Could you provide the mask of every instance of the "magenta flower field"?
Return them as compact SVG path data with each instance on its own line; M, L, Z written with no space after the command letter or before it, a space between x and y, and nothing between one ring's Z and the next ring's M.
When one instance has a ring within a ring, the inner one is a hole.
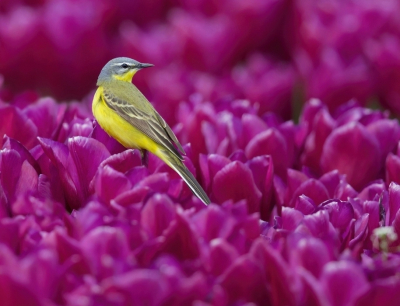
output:
M6 0L0 2L0 233L0 304L5 306L190 305L200 306L305 305L337 306L400 305L400 125L397 119L400 114L400 2L396 0L135 0ZM124 148L102 130L91 114L91 104L98 74L107 61L120 55L156 65L137 74L133 81L171 126L187 153L185 164L201 184L213 203L207 206L194 196L179 176L159 159L150 153L147 167L142 165L140 151Z

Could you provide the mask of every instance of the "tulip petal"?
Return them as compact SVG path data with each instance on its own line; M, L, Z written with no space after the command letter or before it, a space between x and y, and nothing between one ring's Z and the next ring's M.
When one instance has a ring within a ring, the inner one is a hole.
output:
M301 239L297 246L296 251L297 252L293 252L293 260L295 261L295 265L300 265L309 271L318 280L326 264L330 263L331 257L329 251L325 244L319 239L311 237L307 238Z
M3 140L3 149L15 150L19 154L22 159L23 160L27 160L34 168L39 174L40 170L40 169L38 164L34 158L31 154L21 143L14 139L10 138L6 135Z
M243 163L236 161L227 165L216 174L214 178L212 190L212 197L218 204L228 200L232 200L236 202L243 199L247 199L248 210L250 213L259 211L262 194L255 185L252 173Z
M321 204L320 208L329 211L330 221L333 226L343 232L354 217L354 210L352 205L348 202L339 201L335 200L331 200Z
M175 212L175 207L171 200L167 196L160 194L155 194L147 201L143 208L141 212L141 216L140 221L144 230L152 237L156 237L161 235L166 228L174 221L176 213Z
M316 210L316 206L313 200L310 198L304 195L300 195L295 201L295 206L294 204L295 209L301 212L305 215L311 214L315 212Z
M106 159L110 156L110 154L104 145L94 139L78 136L69 139L68 142L69 156L72 160L76 167L76 171L70 171L72 179L74 180L76 186L80 186L83 193L85 199L89 194L89 186L90 182L93 178L100 164Z
M332 304L333 306L346 305L353 305L357 299L369 290L370 286L361 268L352 262L342 261L337 262L330 262L325 266L320 278L323 290Z
M266 301L270 300L271 305L292 305L297 304L298 294L300 291L300 283L297 275L290 273L290 269L287 263L283 259L278 252L274 249L270 245L259 239L257 239L250 250L251 255L261 267L268 284L268 292L269 298L263 299Z
M265 122L258 117L258 116L251 114L244 114L242 117L242 126L243 124L242 131L243 143L248 144L254 137L262 132L267 131L268 127Z
M300 185L296 190L293 195L292 199L290 203L290 207L294 207L296 199L301 195L304 195L310 198L317 206L324 202L324 201L329 199L329 195L328 192L325 187L320 181L313 179L309 179Z
M239 254L235 248L223 239L218 238L211 241L210 246L210 265L211 273L216 276L220 275L225 272L239 256Z
M114 200L115 202L121 206L128 206L133 204L140 203L145 200L145 199L150 192L150 188L146 186L138 186L140 187L135 187L135 188L120 194Z
M397 121L393 120L386 119L382 119L374 122L368 125L367 128L368 131L375 136L378 141L381 155L381 160L384 161L387 155L394 150L400 138L400 127Z
M274 169L271 157L269 156L260 156L252 159L247 162L248 166L252 172L254 180L258 189L262 192L262 198L260 206L260 215L261 219L265 220L269 220L269 217L273 208L273 204L272 200L273 194L273 181Z
M333 170L333 171L326 173L322 176L320 177L319 181L324 184L327 190L330 197L330 198L334 198L335 192L341 181L344 180L344 176L339 174L338 170Z
M263 273L256 261L248 255L246 255L237 259L231 267L221 276L220 281L221 286L224 288L228 295L230 303L237 300L241 300L241 299L259 304L261 304L268 300L268 294ZM237 282L236 279L241 279L241 282Z
M114 170L118 171L122 173L125 173L135 167L141 166L142 164L140 154L138 150L126 150L122 152L117 154L112 155L100 163L99 167L101 168L106 166L107 165L114 169Z
M271 155L272 159L273 159L274 169L277 174L283 178L287 177L286 176L286 170L289 165L288 148L285 140L281 133L277 129L272 128L257 135L248 143L245 150L246 156L250 159L257 156L266 155Z
M165 193L167 192L169 185L169 175L166 173L155 173L153 174L148 176L141 180L138 184L134 186L135 188L142 187L147 187L153 190L154 192Z
M197 258L200 254L200 248L198 238L198 236L191 227L188 220L181 214L176 214L176 222L172 223L170 227L164 232L164 239L160 247L159 251L171 254L175 256L180 260L193 259Z
M197 230L198 233L208 242L214 239L221 238L227 239L232 233L237 223L235 219L228 215L226 213L221 207L214 204L210 204L207 209L201 211L193 217L192 221Z
M388 225L392 225L393 222L395 218L396 214L400 209L400 185L397 184L393 182L389 185L389 207L387 212L386 213L386 218L385 223Z
M104 203L110 203L111 200L115 198L119 195L131 189L132 187L131 183L130 183L129 179L119 172L107 165L103 168L100 168L96 175L94 179L94 191Z
M282 229L284 229L290 231L294 231L297 227L302 221L304 217L304 215L299 211L295 209L288 207L283 207L282 210Z
M21 169L21 174L20 178L19 178L15 188L15 193L18 194L25 194L30 192L32 193L36 193L38 189L38 175L36 171L29 162L25 160L22 164Z
M365 127L357 123L350 123L335 129L327 139L325 143L321 159L322 171L327 172L336 169L342 174L346 174L346 178L349 183L357 189L361 189L369 182L376 179L380 166L380 156L379 145L374 136L370 135Z
M23 111L24 114L29 118L30 118L37 128L39 137L54 139L59 130L62 119L66 110L66 105L61 105L56 103L56 101L51 98L43 98L38 100L35 104L28 105Z
M0 122L2 123L0 127L0 136L6 135L11 138L15 139L25 146L28 150L38 143L36 139L38 131L37 128L30 118L26 117L18 108L11 106L5 107L0 107Z
M83 195L80 189L78 189L70 174L68 170L72 171L72 169L68 169L67 163L69 154L67 146L61 143L47 139L42 138L38 138L39 142L43 149L45 153L57 170L65 197L66 202L70 208L77 208L81 206L83 201Z
M17 194L15 194L17 186L21 173L22 165L23 161L21 159L20 155L14 150L9 150L5 149L0 151L0 167L1 171L0 176L1 180L1 184L3 188L3 191L9 202L13 200Z
M390 152L387 156L385 165L386 173L386 183L389 184L392 182L396 182L396 183L400 184L400 157L391 153Z
M314 171L318 173L320 172L321 162L321 156L323 152L324 143L333 130L336 124L330 115L326 108L322 108L315 116L312 122L308 123L313 127L310 133L306 138L304 146L304 151L301 157L301 160L303 164L309 167Z
M88 233L81 241L82 251L85 256L88 260L92 272L96 277L104 278L125 272L132 263L128 261L129 249L128 242L125 234L120 229L113 227L97 227Z

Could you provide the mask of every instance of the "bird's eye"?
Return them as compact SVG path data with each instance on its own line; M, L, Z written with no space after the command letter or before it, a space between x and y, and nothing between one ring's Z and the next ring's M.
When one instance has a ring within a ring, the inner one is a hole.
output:
M129 67L128 64L124 63L120 66L125 69Z

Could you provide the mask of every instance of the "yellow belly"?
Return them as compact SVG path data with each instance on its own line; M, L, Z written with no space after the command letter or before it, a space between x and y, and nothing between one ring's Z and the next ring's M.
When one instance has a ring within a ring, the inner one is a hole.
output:
M107 106L101 97L103 92L102 87L99 87L96 92L93 100L92 109L93 114L99 124L107 133L109 135L115 139L125 147L130 148L145 149L155 154L158 150L158 145L152 140L121 117L114 111Z

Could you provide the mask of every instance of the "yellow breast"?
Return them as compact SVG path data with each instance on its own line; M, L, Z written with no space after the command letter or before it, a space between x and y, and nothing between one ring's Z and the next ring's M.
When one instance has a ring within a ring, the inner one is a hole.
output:
M144 149L154 153L158 150L158 145L151 139L116 113L116 112L107 106L102 97L103 93L103 88L101 85L97 90L94 97L92 105L92 111L94 116L99 124L107 133L109 135L115 139L125 147L128 148L133 148Z

